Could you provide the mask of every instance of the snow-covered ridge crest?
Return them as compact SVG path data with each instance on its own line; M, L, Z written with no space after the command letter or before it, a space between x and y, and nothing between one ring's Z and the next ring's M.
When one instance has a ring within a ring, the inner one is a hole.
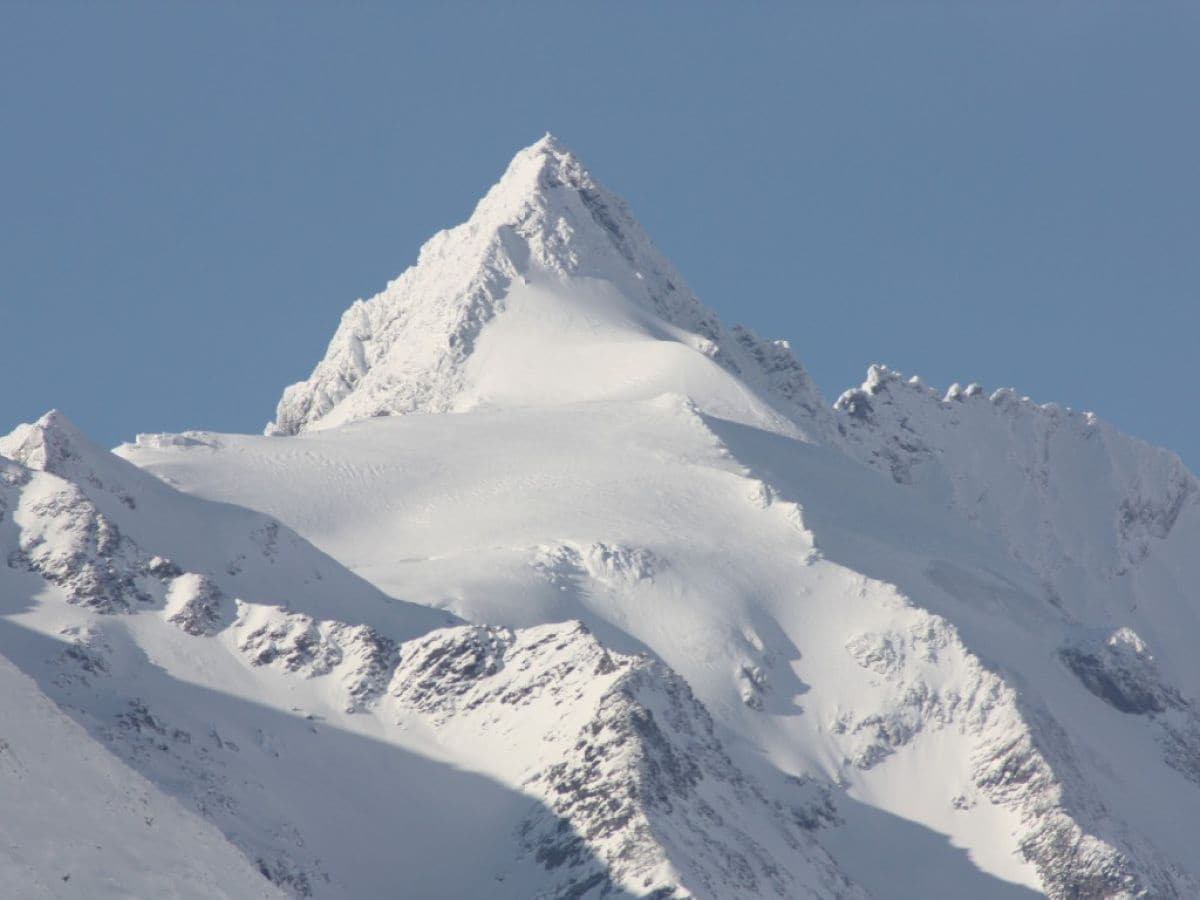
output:
M619 886L633 895L657 898L803 896L859 898L866 895L844 877L813 841L812 832L831 814L819 799L815 808L798 780L771 796L729 757L709 713L680 676L659 662L609 651L582 623L570 621L515 630L478 626L441 629L404 645L384 702L391 715L418 716L447 742L473 748L489 766L546 805L520 826L521 842L546 869L552 886L537 895L558 897L608 896Z
M61 412L50 411L34 423L21 425L0 439L0 517L11 527L0 550L8 569L35 574L56 587L67 602L102 614L157 608L165 603L174 622L190 633L211 633L221 623L223 597L295 602L307 612L330 612L344 602L354 602L365 621L405 633L403 622L424 623L409 630L412 635L440 623L447 617L386 596L329 558L276 519L250 510L186 495L94 443Z
M19 425L9 434L0 439L0 453L30 468L57 473L71 456L70 442L81 439L82 435L59 410L50 410L35 423L24 423Z
M1041 543L1052 548L1071 536L1081 536L1092 551L1100 547L1108 554L1094 567L1106 575L1119 575L1146 559L1154 542L1166 540L1183 515L1200 500L1200 485L1176 454L1125 434L1089 412L1080 413L1053 403L1039 404L1006 388L986 394L979 385L953 385L943 394L883 366L872 365L862 386L845 392L837 401L838 429L853 457L890 473L898 483L913 485L960 509L976 524L1016 540L1016 517L1028 502L1045 507L1054 527ZM1037 563L1033 547L1012 546L1019 557Z
M357 301L346 311L326 353L309 378L286 389L267 434L293 434L378 415L456 411L496 399L470 386L495 371L546 351L551 359L523 378L519 403L541 402L543 389L562 395L562 381L573 382L569 398L590 399L636 384L654 385L677 376L678 357L612 356L574 369L568 328L533 334L523 321L516 330L526 344L509 356L493 353L469 370L486 325L514 305L526 286L540 287L539 303L549 299L549 319L579 319L603 347L597 354L639 338L688 348L705 365L715 364L756 393L785 420L799 420L800 430L818 437L831 430L817 390L784 342L764 342L744 328L727 328L697 300L619 198L596 182L576 157L549 134L515 156L501 180L488 191L466 223L437 234L422 247L418 262L373 298ZM548 316L542 305L529 318L534 324Z
M996 536L1014 557L1030 567L1043 579L1050 601L1084 623L1111 630L1126 625L1144 601L1162 605L1164 596L1179 594L1179 627L1162 628L1153 643L1190 670L1192 653L1182 637L1190 632L1187 592L1200 574L1194 549L1200 539L1200 485L1176 454L1131 437L1090 413L1079 413L1055 404L1038 404L1006 388L987 394L977 385L951 387L944 395L883 366L872 366L862 387L844 393L835 405L840 433L850 454L962 515L977 528Z

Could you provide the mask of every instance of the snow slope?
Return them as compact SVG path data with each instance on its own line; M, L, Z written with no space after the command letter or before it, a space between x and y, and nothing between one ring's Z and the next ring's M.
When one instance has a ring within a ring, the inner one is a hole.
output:
M386 590L473 620L519 628L577 618L615 649L648 651L683 676L712 714L743 769L799 778L833 790L832 812L818 836L848 874L883 896L931 896L954 885L971 885L972 896L1008 896L1008 883L1040 888L1060 896L1134 895L1189 896L1198 878L1185 827L1194 815L1197 788L1165 760L1165 718L1191 728L1190 707L1134 717L1097 701L1059 653L1084 633L1051 599L1037 575L953 516L838 454L775 433L703 415L681 398L378 419L286 439L193 434L208 451L147 437L121 453L190 490L267 509ZM907 885L892 884L865 835L901 848L912 873ZM308 495L323 484L323 503L315 510Z
M0 657L0 722L4 723L0 744L0 803L6 814L0 818L0 871L6 897L123 898L132 896L174 898L284 898L216 828L131 770L69 718L8 660Z
M562 897L604 892L604 896L862 896L809 834L817 798L797 784L771 793L730 759L707 711L677 674L645 657L611 652L577 621L517 630L462 625L453 615L387 597L267 515L188 496L91 444L59 413L1 439L4 571L0 650L22 669L0 668L14 699L31 693L42 710L17 714L46 717L52 701L73 718L89 755L60 761L71 779L113 769L125 779L85 791L97 851L128 841L128 819L109 819L103 810L147 807L144 826L159 813L175 828L160 859L113 851L97 866L84 854L50 855L43 843L73 836L43 821L64 805L57 785L14 766L14 802L33 811L0 863L6 883L50 884L70 874L69 896L162 894L252 896L278 886L293 896ZM197 841L201 860L231 858L228 877L191 878L187 840ZM34 730L12 740L18 762L49 738Z

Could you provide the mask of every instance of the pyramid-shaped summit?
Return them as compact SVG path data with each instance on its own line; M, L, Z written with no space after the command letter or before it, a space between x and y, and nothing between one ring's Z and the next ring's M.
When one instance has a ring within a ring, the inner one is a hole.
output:
M644 399L666 393L683 394L704 411L818 441L831 434L830 417L809 377L784 342L763 341L742 327L728 328L696 299L674 267L662 256L622 200L595 181L577 157L550 134L517 153L501 178L484 196L467 222L433 236L421 249L418 262L371 299L356 301L344 314L325 355L307 380L286 388L267 434L287 435L381 415L460 411L489 406L532 406L615 399Z

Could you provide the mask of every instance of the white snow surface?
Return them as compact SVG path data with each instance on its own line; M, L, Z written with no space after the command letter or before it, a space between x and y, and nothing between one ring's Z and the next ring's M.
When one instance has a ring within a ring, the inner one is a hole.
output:
M352 306L311 379L286 390L269 435L144 435L108 454L56 412L0 440L0 673L7 699L0 725L0 792L10 813L0 850L0 882L60 896L566 897L1186 898L1200 896L1200 665L1191 649L1200 633L1200 490L1179 461L1090 417L971 387L939 395L880 366L827 410L788 349L723 326L699 305L627 212L551 137L521 152L466 225L434 237L416 265L374 299ZM60 744L40 769L26 761L50 743Z

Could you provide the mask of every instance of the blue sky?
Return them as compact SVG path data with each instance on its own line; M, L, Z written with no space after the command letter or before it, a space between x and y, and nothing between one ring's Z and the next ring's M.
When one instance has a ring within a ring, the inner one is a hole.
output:
M0 430L57 406L107 445L144 431L202 428L258 432L285 384L308 375L346 306L405 269L430 233L461 221L518 148L552 130L628 203L708 306L771 337L788 337L830 400L879 360L937 385L974 380L1095 412L1200 466L1200 419L1191 383L1200 325L1200 4L959 2L680 4L407 4L6 4L0 8Z

